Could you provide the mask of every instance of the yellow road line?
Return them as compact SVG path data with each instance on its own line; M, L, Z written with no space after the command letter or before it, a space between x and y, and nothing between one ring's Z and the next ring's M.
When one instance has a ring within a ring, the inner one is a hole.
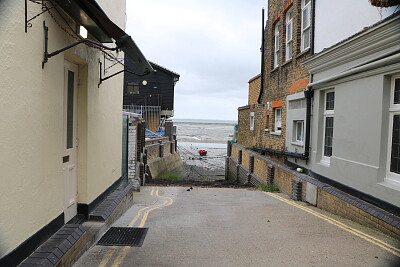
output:
M153 185L150 195L152 196L154 192L155 187Z
M106 265L109 261L114 253L116 249L116 248L114 245L112 248L108 250L107 254L106 254L101 262L100 261L99 267L103 267L106 266Z
M152 208L147 210L143 216L142 220L139 226L137 227L142 227L144 226L148 216L150 212L156 209L163 208L161 207L166 207L172 204L173 202L173 200L171 198L167 197L170 200L165 201L162 205L158 206Z
M337 226L342 229L347 231L367 241L374 244L391 253L399 257L400 257L400 250L388 244L383 241L376 238L358 230L351 227L341 222L320 213L311 209L298 204L295 202L269 192L263 192L266 194L284 202L291 205L303 210L332 224Z
M164 203L152 207L152 206L145 207L138 211L137 215L134 218L129 225L129 227L133 227L133 226L140 217L142 212L145 211L145 212L141 221L138 227L144 227L145 224L147 220L149 213L154 210L172 205L173 201L171 198L167 197L162 197L168 200L162 202ZM121 265L122 262L126 256L130 248L131 247L124 247L115 259L111 266L115 267ZM157 193L155 193L159 198L159 190L158 186L155 192Z
M400 250L386 243L385 242L358 230L351 227L345 224L330 217L317 212L309 208L300 205L293 201L288 200L280 196L278 196L270 193L268 194L272 196L279 199L292 205L300 208L306 211L324 219L327 220L334 222L334 224L340 226L338 227L343 227L347 229L352 232L354 232L360 235L362 235L375 241L396 251L400 253Z

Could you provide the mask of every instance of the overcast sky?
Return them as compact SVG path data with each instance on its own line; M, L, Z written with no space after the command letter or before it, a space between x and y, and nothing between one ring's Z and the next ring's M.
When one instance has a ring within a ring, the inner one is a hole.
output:
M147 59L180 74L180 79L175 86L174 118L237 120L237 107L247 105L248 80L260 73L261 19L261 9L267 5L267 0L131 0L127 0L127 23L126 30L133 38Z

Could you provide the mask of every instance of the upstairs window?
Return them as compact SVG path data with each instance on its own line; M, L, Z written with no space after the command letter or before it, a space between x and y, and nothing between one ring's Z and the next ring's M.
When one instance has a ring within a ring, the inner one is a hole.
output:
M139 83L134 82L130 82L129 84L128 82L127 89L127 94L130 95L135 94L139 94Z
M303 51L309 48L310 46L311 26L311 0L302 0L302 9L301 30L301 51Z
M286 49L285 54L286 52L286 58L285 56L286 61L292 59L292 53L293 37L293 33L292 35L293 29L293 7L286 12Z
M279 66L279 47L280 49L279 42L280 37L279 28L279 23L276 23L274 27L274 59L273 68L275 68Z

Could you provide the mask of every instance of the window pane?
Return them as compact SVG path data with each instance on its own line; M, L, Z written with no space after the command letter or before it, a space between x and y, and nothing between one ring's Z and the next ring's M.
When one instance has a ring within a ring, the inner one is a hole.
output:
M305 49L309 47L310 47L310 28L309 28L303 32L303 49Z
M281 108L277 108L275 111L275 131L280 131L281 129L281 112L282 112Z
M393 123L392 140L390 168L390 172L394 172L395 173L400 174L400 115L394 115L393 118Z
M332 155L332 151L333 135L333 126L334 118L332 117L326 117L325 126L324 148L324 156L329 157Z
M286 51L286 60L288 60L292 58L292 42L291 42L287 44Z
M400 79L396 79L395 81L394 94L394 100L393 104L400 104Z
M335 93L333 92L331 92L326 94L326 110L334 110L334 99Z
M303 18L302 25L302 29L304 29L310 26L310 6L309 6L304 9L303 8L302 15L302 20Z
M304 3L304 5L306 5L312 1L310 0L305 0Z
M72 148L73 146L73 131L74 111L74 72L70 71L68 71L68 82L67 103L67 149Z
M303 140L303 121L300 121L296 123L296 141L298 141L302 142Z

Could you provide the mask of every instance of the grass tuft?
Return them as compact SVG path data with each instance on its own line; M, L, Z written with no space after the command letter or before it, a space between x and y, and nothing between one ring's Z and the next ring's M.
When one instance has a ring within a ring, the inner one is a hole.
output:
M259 190L267 192L279 192L279 189L277 185L273 184L259 184L258 189L259 187Z
M166 173L162 173L159 177L159 178L163 179L176 181L180 179L179 178L178 174L175 173L171 173L165 172Z

